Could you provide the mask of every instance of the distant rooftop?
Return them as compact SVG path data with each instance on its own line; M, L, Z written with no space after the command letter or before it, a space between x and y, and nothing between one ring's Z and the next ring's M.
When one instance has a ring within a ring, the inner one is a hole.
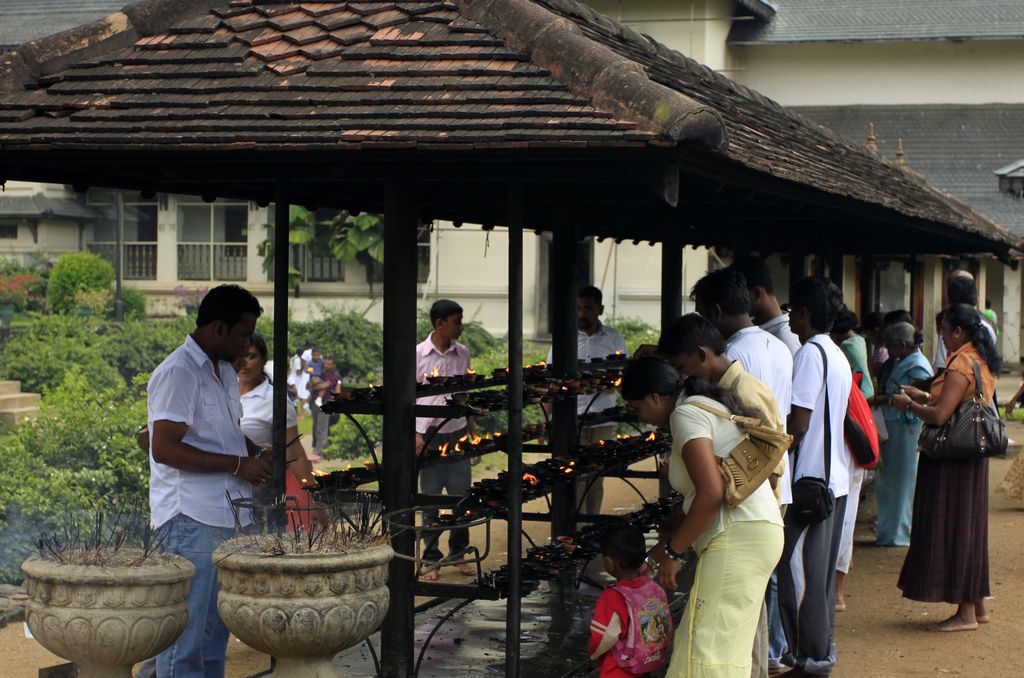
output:
M116 12L125 4L127 0L0 0L0 51L9 50L23 43L87 23Z
M729 37L730 44L749 44L941 40L1010 39L1024 38L1024 0L774 0L775 14L770 20L759 14L760 20L735 23Z
M1024 119L1024 104L1009 105L959 105L796 107L790 108L837 132L850 142L865 144L869 124L874 124L879 152L886 160L894 160L898 141L902 139L908 168L922 175L931 185L960 199L974 209L1017 234L1024 234L1024 202L1000 191L999 174L1010 177L1024 169L1024 136L1020 131L1020 121Z

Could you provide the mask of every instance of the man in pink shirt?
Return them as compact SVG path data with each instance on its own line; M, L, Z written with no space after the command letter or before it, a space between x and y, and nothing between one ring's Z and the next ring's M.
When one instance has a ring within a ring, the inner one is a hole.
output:
M416 346L416 363L417 377L421 383L426 383L429 376L454 376L466 374L470 367L470 350L458 341L463 329L463 309L454 301L443 299L435 302L430 309L430 318L433 330L424 341ZM422 468L420 472L421 493L439 496L444 491L453 496L463 496L471 484L471 464L469 459L448 460ZM461 418L448 421L438 418L416 418L416 452L420 455L426 447L432 450L443 447L453 448L460 438L473 430L471 419ZM449 557L456 556L469 545L469 529L449 530ZM423 555L425 559L436 562L442 560L443 555L439 548L439 539L435 536L427 538ZM418 398L417 405L444 405L445 395ZM475 571L470 564L465 563L458 566L459 572L467 576ZM437 580L437 570L424 573L423 580ZM426 520L436 519L436 513L424 515Z

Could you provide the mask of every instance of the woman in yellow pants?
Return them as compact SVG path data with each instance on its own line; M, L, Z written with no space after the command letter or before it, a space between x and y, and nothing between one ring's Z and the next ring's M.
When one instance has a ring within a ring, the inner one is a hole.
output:
M783 546L783 521L770 484L766 482L738 506L731 507L724 502L724 487L716 459L725 457L745 436L728 414L761 417L741 406L733 393L696 378L681 377L671 366L653 357L634 362L623 375L622 395L642 421L671 429L673 442L668 474L672 487L684 497L683 515L650 554L659 564L659 579L666 588L674 589L679 558L692 545L699 557L689 601L676 635L667 678L748 678L751 671L751 648L768 580L781 555Z

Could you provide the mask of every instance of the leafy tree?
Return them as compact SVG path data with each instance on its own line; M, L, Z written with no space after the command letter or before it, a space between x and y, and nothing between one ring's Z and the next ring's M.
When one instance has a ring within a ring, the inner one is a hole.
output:
M66 313L76 309L75 294L82 291L109 290L114 280L114 270L111 264L98 255L87 252L75 252L61 255L52 269L47 288L47 295L51 308L58 313Z
M35 316L25 330L11 335L0 348L0 378L21 381L23 389L29 392L41 392L48 388L56 388L63 381L65 373L74 366L80 367L96 390L124 383L118 372L108 361L101 347L102 340L101 325L97 320L66 315Z

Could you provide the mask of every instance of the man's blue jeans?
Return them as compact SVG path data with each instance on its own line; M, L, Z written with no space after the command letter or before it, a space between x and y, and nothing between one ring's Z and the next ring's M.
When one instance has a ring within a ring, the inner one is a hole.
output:
M196 572L192 580L188 601L189 615L186 628L173 645L157 656L156 666L158 678L223 678L225 671L225 657L229 632L221 620L217 610L218 587L212 552L226 540L234 536L234 528L223 528L206 525L179 513L158 528L159 535L165 536L164 549L188 559L195 566Z
M788 646L781 620L778 601L777 571L773 571L770 579L766 598L769 629L769 668L775 669L784 667L781 660Z

